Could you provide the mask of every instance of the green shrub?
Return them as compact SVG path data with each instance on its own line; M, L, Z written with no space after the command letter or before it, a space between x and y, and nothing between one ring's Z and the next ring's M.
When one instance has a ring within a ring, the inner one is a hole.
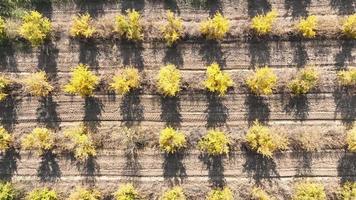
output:
M1 183L0 184L0 200L15 200L16 198L16 192L12 184L8 182L4 183L5 182Z
M137 89L140 85L140 78L138 70L132 67L127 67L129 68L126 68L120 73L114 76L110 85L110 88L116 92L118 94L122 95L126 94L132 90Z
M228 19L224 17L221 13L216 13L213 18L209 18L208 20L202 22L200 26L200 32L208 39L215 40L219 40L223 39L227 32L229 31L230 27L230 23Z
M347 141L349 151L354 152L356 152L356 127L353 128L347 132L346 143Z
M0 41L6 37L6 23L4 19L0 16Z
M43 15L36 11L31 11L23 16L23 22L20 28L19 32L22 37L26 39L30 42L32 46L38 46L42 44L43 42L49 35L51 33L52 27L50 20L48 18L41 16Z
M214 189L211 191L209 193L206 199L209 200L233 200L234 196L232 191L227 187L226 187L222 189Z
M295 79L294 79L288 84L288 88L290 89L292 93L296 95L300 95L305 94L309 92L314 88L316 87L319 79L319 75L317 71L313 68L309 67L310 68L306 68L300 71Z
M273 92L273 90L277 83L277 77L273 71L268 67L266 66L262 68L258 68L255 73L246 80L246 83L250 90L257 95L271 95Z
M27 134L23 139L21 143L22 148L26 150L35 150L37 151L39 155L41 155L46 151L53 149L53 148L55 144L55 136L53 132L46 128L34 128L31 133Z
M26 197L26 200L56 200L58 199L57 194L55 191L48 188L37 188L39 189L35 189L29 193Z
M181 80L182 78L180 70L175 67L177 66L170 64L166 66L161 68L158 75L158 83L157 81L158 86L157 86L160 93L166 96L176 96L177 94L180 90Z
M295 189L292 200L326 200L326 194L324 190L324 186L321 184L311 182L305 181L307 182L301 182L296 185Z
M340 85L345 86L352 86L356 85L356 69L351 69L349 70L345 70L338 72L337 76L339 81Z
M273 151L286 149L289 143L288 138L281 134L277 134L275 133L267 127L263 125L257 121L255 121L252 127L250 127L246 135L246 140L251 149L255 150L258 153L264 156L271 158L273 154Z
M79 187L77 187L70 195L68 199L69 200L100 200L101 198L101 193L98 191L94 189L87 189Z
M140 22L141 18L140 13L134 10L129 9L125 12L128 14L124 15L120 15L116 17L115 26L114 28L116 33L118 33L119 36L124 38L128 40L139 41L143 39L143 28Z
M89 38L93 37L96 32L96 30L93 24L93 20L90 15L91 14L85 13L87 14L82 14L75 17L74 17L72 26L71 27L70 32L70 36L74 37L85 38Z
M340 200L355 200L356 198L356 182L347 182L343 184L340 194Z
M305 37L308 38L314 38L316 35L316 31L315 31L317 27L317 17L313 15L309 16L305 19L302 19L297 26L298 31Z
M4 99L8 96L7 91L8 88L11 82L10 79L9 79L3 75L0 75L0 101L6 100Z
M258 35L265 35L271 32L273 24L275 21L278 14L276 11L271 11L264 15L258 15L254 17L253 16L251 27Z
M232 86L233 86L233 82L229 74L225 73L221 71L219 65L216 63L214 63L209 66L208 67L206 73L206 79L204 82L205 87L210 91L219 93L219 96L224 96L226 93L228 88Z
M214 155L214 156L218 155L227 154L229 153L229 149L230 141L229 137L223 132L214 130L210 130L205 136L201 138L201 139L198 143L198 148L201 150L206 152L210 155Z
M90 96L92 96L95 89L99 83L99 78L95 75L89 70L87 65L81 64L80 64L72 70L71 78L70 82L66 85L64 87L64 91L70 94L77 94L83 97Z
M131 184L125 184L121 186L120 186L118 190L114 193L114 196L115 200L136 200L140 199L140 196L138 192L135 187Z
M5 151L10 148L11 143L13 142L13 138L12 137L3 126L0 126L0 151ZM1 197L0 199L1 200Z
M167 11L167 22L161 29L161 31L163 35L164 40L166 41L168 46L172 46L175 42L181 38L184 32L184 27L181 18L177 17L175 17L173 12L169 11Z
M347 36L351 38L356 39L356 14L355 14L348 16L342 26L342 32Z
M68 139L69 139L70 150L74 151L74 157L80 161L84 161L87 160L90 156L94 156L96 155L96 151L93 139L92 138L91 134L87 128L83 125L79 125L81 126L71 128L67 130L64 132L64 136Z
M54 88L53 87L48 81L46 73L43 71L38 71L40 72L32 73L25 78L23 82L26 92L27 92L34 96L38 96L42 97L46 96L51 92L52 92Z
M186 197L184 193L182 188L178 186L176 186L164 192L163 196L159 199L162 200L186 200Z
M167 153L174 153L179 150L185 147L187 142L186 139L185 135L182 133L177 131L170 127L167 127L161 131L159 139L160 149Z

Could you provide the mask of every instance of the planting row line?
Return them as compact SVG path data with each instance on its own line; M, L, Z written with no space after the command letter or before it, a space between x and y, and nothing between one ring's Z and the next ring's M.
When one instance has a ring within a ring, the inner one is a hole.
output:
M117 15L113 21L104 20L95 22L89 14L83 14L76 16L73 20L69 33L72 37L81 39L118 37L130 41L139 42L144 40L144 34L145 26L140 13L134 10L127 10L125 15ZM53 29L51 21L35 10L24 15L19 25L10 20L5 20L0 17L0 39L13 38L21 37L30 42L33 47L40 46L45 40L50 38ZM200 35L209 40L222 40L228 34L231 29L231 22L218 12L212 17L200 23L199 27ZM177 16L172 12L168 10L165 22L159 28L161 38L166 42L168 46L172 46L178 41L185 36L186 32L184 24L181 18ZM278 14L275 10L264 14L255 16L251 21L248 32L252 31L255 35L259 37L271 34L273 28L277 26L276 21ZM313 38L321 34L317 31L321 29L319 17L311 15L305 18L296 23L289 34L297 33L304 38ZM339 36L356 39L356 14L337 20L333 26L338 27L338 31Z

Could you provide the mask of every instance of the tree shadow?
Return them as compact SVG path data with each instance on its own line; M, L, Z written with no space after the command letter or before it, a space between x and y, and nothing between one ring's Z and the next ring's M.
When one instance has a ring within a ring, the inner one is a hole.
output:
M133 91L123 96L122 101L120 105L120 113L123 118L124 122L126 126L131 127L134 125L139 125L139 124L144 118L143 111L144 113L144 108L141 102L138 91Z
M9 95L4 101L0 103L0 117L1 123L7 130L11 131L13 130L13 126L17 123L17 110L20 99L16 98L15 96Z
M167 126L176 127L180 127L181 122L182 122L180 110L180 101L179 97L165 97L161 96L161 119L165 122Z
M291 0L285 0L285 9L292 12L291 13L291 14L293 18L302 17L307 16L308 14L307 8L310 6L311 2L311 0L301 0L297 1Z
M17 63L15 54L15 48L11 42L7 41L5 43L5 40L3 44L2 42L0 45L0 67L1 71L5 71L16 72L18 71L17 67Z
M98 49L97 44L95 41L79 40L79 62L85 64L89 65L91 67L96 70L99 68L98 58L100 54Z
M10 181L12 176L17 170L17 160L21 159L20 158L20 154L16 151L16 149L12 147L0 154L0 180L5 181Z
M223 187L226 183L226 181L224 175L224 171L223 156L210 156L207 154L201 154L199 157L199 158L206 166L207 171L208 169L208 174L210 182L211 182L214 187Z
M164 64L173 64L179 68L183 66L184 62L181 50L181 47L177 44L176 46L168 47L165 53L165 55L163 59Z
M184 152L176 152L178 153L170 154L164 154L164 158L163 167L164 172L163 175L165 179L170 181L172 184L173 185L181 184L183 181L187 176L186 169L184 163L182 162L185 156Z
M293 50L294 48L294 53L293 62L296 63L298 68L306 65L308 60L309 60L308 54L306 50L305 43L301 40L296 41L291 43Z
M218 126L220 126L226 123L228 116L229 111L227 107L223 104L221 98L215 94L213 93L207 92L206 95L208 101L207 110L205 111L207 114L207 126L208 128L212 128Z
M98 127L100 127L101 123L100 119L101 115L101 112L103 108L103 105L100 99L92 97L86 97L85 100L84 111L85 109L84 116L84 122L87 128L94 133L97 132Z
M353 91L354 89L352 88L336 87L333 94L334 98L334 101L336 105L335 116L336 117L338 113L340 113L342 122L347 125L352 125L355 120L356 112L356 96Z
M50 19L52 19L53 9L52 5L52 1L44 0L34 0L30 2L31 4L32 9L35 10L40 11L38 12L43 13L43 15Z
M206 3L206 7L209 8L209 16L212 17L218 12L222 14L223 14L223 8L222 1L220 0L207 0Z
M74 0L75 3L78 8L79 8L81 14L82 13L88 13L93 17L98 17L99 15L104 13L104 4L103 0L93 0L89 1L85 0Z
M270 116L270 109L268 103L266 102L265 101L263 97L254 95L253 94L249 94L245 99L245 103L244 103L247 109L246 117L248 121L249 125L250 125L256 120L257 120L264 123L268 121Z
M251 56L250 65L251 67L262 66L268 65L270 62L270 47L269 43L265 41L260 41L262 40L258 38L254 38L249 41L249 52Z
M41 46L40 51L38 58L38 68L46 72L47 73L49 73L55 77L57 73L57 61L59 50L54 45L52 42L48 42Z
M95 184L97 175L98 176L100 176L100 167L96 160L96 158L92 156L89 156L87 160L83 163L79 162L76 163L78 170L82 171L82 176L85 176L85 180L86 182L91 184Z
M312 169L313 153L311 152L301 151L303 152L297 152L294 154L293 154L298 160L298 162L296 168L296 176L308 176L312 175Z
M331 0L330 3L331 7L334 9L338 10L338 13L341 15L350 15L355 13L356 6L356 2L353 0Z
M177 0L163 0L164 6L165 9L170 10L175 13L180 14L180 10L178 5Z
M221 44L219 42L212 40L204 40L202 44L201 45L199 52L202 56L202 60L206 62L208 64L210 64L214 62L217 62L221 68L227 67L226 66L226 59L227 59L225 54L222 50Z
M41 181L54 181L61 177L61 173L59 165L58 166L57 156L50 151L46 151L41 157L41 160L40 165L37 171L37 175L39 176Z
M123 12L127 10L128 9L135 9L137 11L142 11L144 9L145 5L145 0L133 0L135 1L129 0L122 0L121 5L121 12Z
M144 66L144 59L142 55L142 53L144 49L142 43L138 43L122 40L121 41L118 45L120 49L121 55L120 55L123 60L123 65L128 66L134 66L138 68L140 70L142 70Z
M263 14L269 12L272 8L272 7L268 0L249 0L247 1L248 5L248 15L251 17L253 17L259 14Z
M38 108L37 109L37 122L42 123L44 123L48 128L55 129L55 130L59 129L60 118L58 116L56 109L58 105L58 103L53 101L53 99L52 95L49 96L40 98L39 101L40 104Z
M335 64L338 70L346 68L348 63L352 63L354 59L352 55L352 51L356 44L355 40L342 40L338 42L341 47L341 51L335 56Z
M123 171L123 175L127 176L131 178L135 178L140 176L140 171L142 168L141 164L140 163L138 158L138 154L137 150L132 150L134 151L125 151L125 158L126 158L125 162L125 166Z
M308 99L306 95L300 95L296 96L291 96L289 97L289 101L287 105L285 105L284 110L289 114L293 114L293 116L299 120L306 120L309 115L310 108L309 107L309 103Z
M338 176L341 177L341 181L343 182L350 181L356 181L356 154L354 153L345 152L340 159L339 162L337 170L338 170Z

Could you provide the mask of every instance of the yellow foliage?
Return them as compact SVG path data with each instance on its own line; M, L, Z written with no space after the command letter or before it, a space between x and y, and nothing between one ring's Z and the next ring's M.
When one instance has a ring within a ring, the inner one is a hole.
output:
M286 149L289 143L288 138L283 135L272 132L268 127L264 126L260 123L257 121L255 121L252 127L250 127L246 135L246 140L250 147L258 153L264 156L271 158L273 154L276 150L281 150Z
M45 17L41 16L43 15L36 11L32 11L28 13L26 13L23 17L23 22L20 28L19 32L22 37L26 39L30 42L32 46L38 46L42 44L44 40L48 37L52 29L52 25L49 19Z
M324 188L325 187L321 184L311 182L305 181L307 182L301 182L296 185L293 197L291 198L294 200L326 200L326 194Z
M270 197L263 189L258 187L254 187L251 192L251 194L252 200L272 200L275 198Z
M99 78L95 75L89 70L87 65L81 64L80 64L72 70L72 76L70 82L66 85L64 87L64 91L70 94L77 94L83 97L90 96L92 96L94 91L96 87L99 83Z
M33 73L29 75L28 76L28 77L24 79L23 83L25 87L25 90L32 95L37 96L43 97L48 95L53 89L53 87L49 82L46 74L44 71L40 71L40 72Z
M209 200L233 200L234 198L233 192L227 187L226 187L222 189L214 189L211 191L209 193L206 199Z
M300 71L295 79L294 79L288 84L288 88L291 90L293 94L300 95L308 93L311 90L316 87L317 84L319 79L319 75L317 71L313 68L311 66Z
M307 38L314 38L316 36L316 32L315 30L317 26L317 17L313 15L310 16L309 15L306 19L302 19L297 26L299 32L302 33L303 36Z
M219 65L216 63L214 63L209 66L208 67L206 73L206 79L204 82L205 87L210 91L213 92L218 92L219 94L219 96L224 96L226 93L228 88L232 86L233 84L233 82L229 74L225 73L221 71Z
M96 151L93 139L92 140L91 134L84 125L83 125L69 129L64 132L65 137L69 139L73 148L71 149L75 152L74 153L75 158L81 161L85 161L87 159L91 156L95 156L96 155Z
M213 18L209 18L208 20L202 22L200 26L200 32L204 35L205 35L207 39L210 39L215 40L213 39L219 40L223 39L227 32L229 31L230 27L230 23L228 19L224 17L221 13L216 13Z
M340 195L340 200L355 200L356 198L356 182L347 182L343 184Z
M340 84L343 86L351 86L356 85L356 69L351 69L349 70L345 70L338 72L337 76Z
M10 146L13 140L12 136L11 136L3 126L0 126L0 151L6 151L9 147L10 149Z
M210 130L205 136L201 138L201 139L198 143L198 148L201 150L206 152L211 155L217 155L228 154L229 152L229 148L230 140L228 136L223 132L220 131Z
M168 64L167 66L161 68L158 75L158 82L157 80L158 88L159 92L166 96L176 96L179 91L180 91L181 79L182 78L181 73L176 67L176 66L172 64Z
M93 25L93 21L90 15L91 14L85 13L87 14L82 14L74 17L72 26L70 30L70 34L72 37L89 38L93 37L93 36L96 32L96 30L94 26Z
M46 151L50 150L54 147L55 143L55 136L53 132L46 128L34 128L31 133L27 134L23 139L21 145L23 149L28 150L35 150L37 151L39 155L41 155Z
M48 188L37 188L39 189L35 189L28 194L25 199L28 200L56 200L58 199L56 191L52 190Z
M167 153L174 153L179 150L185 147L187 142L186 139L185 135L182 133L177 131L170 127L167 127L161 131L159 139L160 148Z
M353 128L347 132L347 136L346 141L347 142L349 151L354 152L356 152L356 127Z
M120 73L114 76L110 85L110 88L116 92L118 94L122 95L126 94L132 90L137 89L140 85L140 80L139 71L136 69L132 67L127 67L129 68L126 68Z
M273 88L276 86L277 82L277 77L274 73L269 67L265 66L265 67L257 69L254 75L250 76L246 81L247 86L249 87L252 92L258 95L269 95L273 93Z
M9 86L11 82L8 78L3 75L0 75L0 101L6 100L4 99L9 95L6 92L6 91Z
M69 200L97 200L101 199L101 193L98 191L94 189L86 189L81 187L77 187L70 195L68 199Z
M4 38L6 35L6 23L4 19L0 16L0 40Z
M126 10L126 15L120 15L116 17L115 26L115 32L119 34L119 36L129 40L138 41L139 41L143 39L143 28L140 22L141 18L140 13L134 10L130 9Z
M186 197L184 193L182 188L177 186L174 187L166 191L160 199L161 200L186 200Z
M163 35L163 37L167 43L168 46L172 46L176 41L180 39L183 33L184 29L184 27L181 18L177 17L175 17L173 12L169 11L167 11L167 22L161 29L161 31Z
M136 200L140 199L140 196L138 192L135 187L131 184L123 184L125 185L121 185L118 190L114 193L114 199L117 200Z
M351 38L356 39L356 14L355 14L348 16L342 26L342 32L347 36Z
M0 199L3 200L14 200L18 198L16 198L17 196L17 192L14 187L12 183L8 182L0 182Z
M254 17L253 16L251 27L258 35L265 35L271 32L273 24L278 14L276 11L271 11L264 15L258 15Z

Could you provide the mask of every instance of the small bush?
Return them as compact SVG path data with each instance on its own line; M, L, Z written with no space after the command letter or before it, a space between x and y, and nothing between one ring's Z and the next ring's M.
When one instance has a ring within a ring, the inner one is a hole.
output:
M216 13L213 18L209 18L208 20L202 22L200 26L200 32L208 39L215 40L219 40L223 39L227 32L229 31L230 27L230 23L228 19L224 17L221 13Z
M3 126L0 126L0 151L6 151L9 147L10 149L10 146L13 140L12 136L11 136ZM0 199L1 200L1 197Z
M26 200L56 200L58 199L56 191L52 190L48 188L37 188L39 189L35 189L29 193L26 197Z
M338 72L337 76L339 81L340 85L345 86L352 86L356 85L356 69L351 69L349 70L345 70Z
M84 125L80 125L80 126L69 129L64 132L65 137L70 140L70 150L74 151L74 155L77 160L83 161L87 160L90 156L94 156L96 155L96 151L95 147L91 134L88 130Z
M356 152L356 127L353 128L347 132L346 143L347 141L349 151L354 152Z
M158 83L157 81L158 86L157 86L160 93L166 96L176 96L179 91L180 91L181 79L182 78L181 73L174 65L170 64L166 66L161 68L158 75Z
M6 100L4 99L8 96L7 91L7 90L9 86L11 81L6 77L4 75L0 75L0 101Z
M110 88L116 92L118 94L122 95L126 94L132 90L137 89L140 85L140 78L138 70L132 67L127 67L129 68L126 68L120 73L114 76L110 85Z
M175 187L174 187L166 191L160 199L161 200L186 200L186 197L184 193L182 188L177 186Z
M257 121L255 121L253 125L248 131L246 135L246 140L250 147L258 153L264 156L271 158L273 154L274 151L286 149L289 143L287 138L283 135L274 133L274 132L267 127L263 125Z
M356 198L356 182L348 182L344 183L341 189L340 196L340 200L355 200Z
M214 189L208 193L207 200L233 200L234 196L232 191L228 188L226 187L222 189Z
M64 91L70 94L77 94L83 97L90 96L92 96L94 91L96 87L99 83L99 78L95 75L89 70L87 65L81 64L80 64L72 70L71 78L70 82L66 85L64 87Z
M319 75L317 71L313 68L309 67L310 68L306 68L300 71L295 79L294 79L288 84L288 88L290 89L293 94L297 95L301 95L305 94L309 92L314 88L316 87L319 79Z
M300 148L305 151L310 152L317 151L321 149L322 143L322 134L319 132L302 132L298 134L296 134L295 139L298 146Z
M87 14L82 14L75 17L74 17L72 26L70 30L70 36L74 37L85 38L92 38L96 32L96 30L93 24L93 20L90 15L91 14L85 13Z
M273 24L278 14L276 11L271 11L264 15L258 15L254 17L253 16L251 27L258 35L265 35L271 32Z
M129 155L134 155L137 149L138 149L144 146L147 142L147 136L146 132L142 131L138 129L133 129L125 127L124 126L120 132L120 136L121 134L122 138L120 138L120 144L125 147L125 153Z
M119 36L124 38L128 40L139 41L143 39L143 28L140 22L141 18L141 17L138 11L128 9L126 12L126 16L124 15L120 15L116 17L115 26L114 28L116 33L118 33Z
M317 17L313 15L310 15L312 16L308 16L306 19L302 19L297 26L298 31L305 37L308 38L314 38L316 35L316 30L315 32L317 25Z
M219 65L216 63L214 63L209 66L208 67L206 73L206 79L204 82L205 87L210 91L219 93L220 96L224 96L226 93L228 88L232 86L233 84L233 82L229 74L225 73L221 71Z
M202 137L198 144L199 149L208 153L208 154L216 156L217 155L228 154L229 152L229 148L230 140L228 136L223 132L219 131L211 130L203 137Z
M356 39L356 14L355 14L348 16L342 26L342 32L347 36L351 38Z
M77 187L70 195L68 199L69 200L97 200L101 199L101 195L100 192L94 189L87 189L79 187Z
M40 72L33 73L27 76L29 77L25 78L23 82L25 87L26 92L27 92L34 96L38 96L43 97L48 95L53 90L53 86L48 81L46 73L44 71L40 71Z
M0 200L15 200L16 198L16 192L12 184L8 182L4 183L5 182L1 183L0 184Z
M265 67L257 69L254 75L250 76L246 81L247 86L249 87L251 91L257 95L271 95L273 92L273 90L277 83L277 77L274 73L269 67L265 66Z
M161 29L161 31L163 35L163 37L167 43L168 46L171 46L178 40L182 37L184 30L183 22L182 22L181 18L177 17L175 17L173 12L169 11L168 10L166 15L167 17L167 22Z
M174 153L179 150L185 147L187 142L186 139L185 135L182 133L177 131L170 127L167 127L161 131L159 139L160 149L167 153Z
M6 37L6 23L4 19L0 16L0 41Z
M26 39L30 42L32 46L38 46L42 44L44 40L48 37L52 29L51 21L47 18L42 16L43 15L36 11L31 11L23 16L23 22L20 28L19 32L22 37Z
M121 186L120 186L118 190L114 193L114 196L115 200L136 200L140 199L140 196L138 192L135 187L131 184L125 184Z
M32 132L25 136L22 141L21 145L23 149L28 150L35 150L37 151L39 155L41 155L46 151L53 149L53 148L55 144L55 138L54 133L49 130L46 128L36 128L32 130Z
M324 190L324 186L320 184L311 182L301 182L296 185L293 197L292 199L295 200L309 200L307 199L314 200L326 200L326 195Z
M254 187L251 192L251 199L254 200L272 200L275 198L270 197L263 189L258 187Z

